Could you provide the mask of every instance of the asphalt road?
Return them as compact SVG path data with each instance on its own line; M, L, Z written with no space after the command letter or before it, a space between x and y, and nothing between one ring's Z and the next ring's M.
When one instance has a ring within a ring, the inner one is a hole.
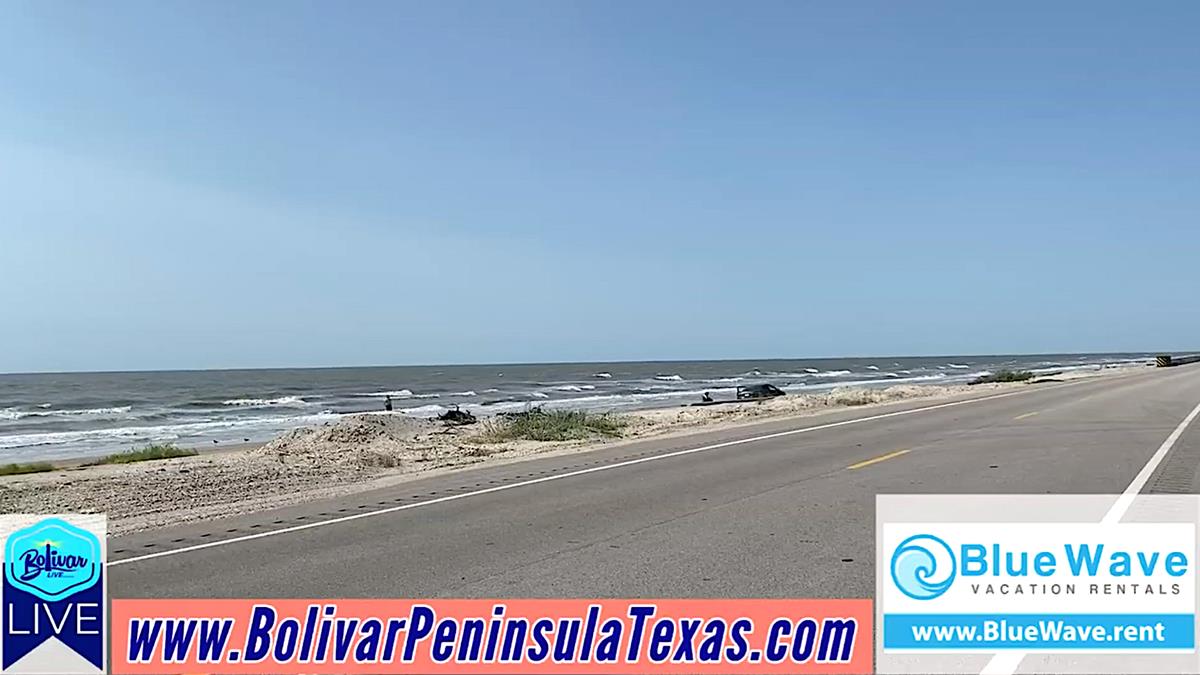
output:
M879 493L1121 493L1200 399L1200 366L1186 366L1094 380L1023 387L1013 393L945 405L916 402L664 440L640 442L583 454L470 470L373 492L228 520L173 528L113 539L110 546L111 597L871 597L874 590L874 496ZM1181 437L1146 484L1143 492L1196 492L1200 452L1200 430L1193 425Z

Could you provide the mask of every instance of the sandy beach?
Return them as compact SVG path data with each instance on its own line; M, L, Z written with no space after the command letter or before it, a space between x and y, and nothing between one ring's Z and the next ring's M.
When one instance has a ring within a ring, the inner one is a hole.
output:
M486 438L489 420L471 426L447 428L435 420L419 419L398 413L347 414L338 420L292 430L267 443L203 452L196 456L120 465L76 466L46 473L0 477L0 509L9 512L107 512L113 534L143 530L166 524L217 518L390 485L485 463L516 462L538 456L577 453L622 442L720 429L762 421L819 415L852 407L866 408L904 400L944 400L971 394L1040 386L1039 382L1117 376L1135 367L1078 371L1030 383L935 386L902 385L884 388L843 388L817 394L794 394L756 403L644 410L623 415L627 423L621 438L553 442L521 441L491 442Z

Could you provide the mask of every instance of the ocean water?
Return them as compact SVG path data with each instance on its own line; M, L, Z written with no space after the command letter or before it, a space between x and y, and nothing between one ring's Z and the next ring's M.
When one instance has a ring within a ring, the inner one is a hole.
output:
M841 386L883 387L898 384L956 384L1001 368L1049 371L1096 368L1117 364L1152 362L1151 354L1066 354L1027 356L876 357L872 358L386 367L0 375L0 462L44 460L101 455L155 442L171 442L186 446L266 440L289 428L332 420L345 413L382 410L386 396L391 395L396 412L429 418L456 404L481 416L537 405L598 410L621 410L682 405L698 399L705 390L715 397L732 396L736 386L767 381L791 392L821 391Z

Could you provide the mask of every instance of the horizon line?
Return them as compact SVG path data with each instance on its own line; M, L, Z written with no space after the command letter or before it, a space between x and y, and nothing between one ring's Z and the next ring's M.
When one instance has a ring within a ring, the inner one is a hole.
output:
M1020 357L1040 356L1121 355L1147 355L1168 354L1175 355L1198 354L1200 350L1152 350L1148 351L1090 351L985 353L858 355L787 357L752 357L676 359L634 359L559 361L428 363L292 366L185 368L160 368L101 370L56 370L0 372L0 376L91 374L171 373L305 370L336 370L390 368L414 368L500 366L533 366L668 363L744 362L761 361L809 361L900 358L946 358L961 357L965 358L1013 356Z

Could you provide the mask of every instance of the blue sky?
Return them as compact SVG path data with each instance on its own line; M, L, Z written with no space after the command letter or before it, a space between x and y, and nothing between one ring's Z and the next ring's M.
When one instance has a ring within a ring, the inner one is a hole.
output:
M1200 3L1174 3L610 3L54 3L0 3L0 371L77 370L528 361L1200 349L1200 133Z

